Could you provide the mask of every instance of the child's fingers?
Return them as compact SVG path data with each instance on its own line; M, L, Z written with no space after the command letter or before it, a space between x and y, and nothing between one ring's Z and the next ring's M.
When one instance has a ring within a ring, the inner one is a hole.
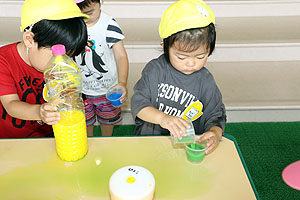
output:
M123 103L127 100L127 95L125 94L123 94L120 100L122 104Z
M213 145L209 146L205 151L206 156L207 155L211 153L215 150L217 146L216 145Z
M52 105L53 104L46 104L43 106L43 110L48 111L52 111L53 112L57 111L57 107Z
M205 152L207 154L209 154L214 151L217 147L219 143L216 138L217 137L211 137L207 139L207 145L208 147ZM202 141L204 138L199 139Z
M175 124L177 125L179 129L182 133L182 135L186 136L187 134L187 129L192 127L190 125L186 120L179 118L178 117L179 121ZM179 133L180 134L181 136L181 133Z
M170 128L169 132L170 130L170 132L173 136L179 138L177 139L182 139L182 137L178 128L177 129L173 127L171 128Z
M212 137L208 139L207 142L207 146L211 146L216 143L214 139L214 137Z
M181 118L180 119L183 124L184 124L185 128L191 128L191 125L185 120Z
M56 124L60 119L60 113L58 112L53 112L57 110L57 108L51 105L47 104L43 104L41 108L40 114L42 121L50 125Z
M187 131L185 126L183 124L179 124L178 127L178 132L180 136L182 135L186 136L187 135Z
M51 120L44 122L49 125L54 125L58 123L58 120Z
M56 99L56 100L50 103L43 104L43 105L42 109L46 111L50 111L54 112L57 111L57 107L55 107L66 100L62 99Z
M186 136L187 134L187 130L185 129L190 128L190 126L188 122L180 118L179 119L179 120L177 124L177 125L182 133L182 135Z
M185 120L181 119L181 118L173 116L167 116L162 120L163 121L159 124L163 127L169 130L171 134L180 139L182 139L182 135L186 136L187 134L186 127L189 127L189 123L188 125L187 121L185 125Z
M60 116L59 112L43 112L43 114L42 114L44 119L47 121L49 121L60 120Z
M181 129L177 127L173 130L175 130L176 136L179 138L177 139L182 139Z
M207 140L208 141L212 139L210 138L215 138L216 136L213 132L209 131L207 132L206 132L199 136L199 141L203 141Z
M60 115L58 113L54 115L50 115L48 112L45 117L44 115L44 117L43 121L49 125L53 125L57 124L60 119Z

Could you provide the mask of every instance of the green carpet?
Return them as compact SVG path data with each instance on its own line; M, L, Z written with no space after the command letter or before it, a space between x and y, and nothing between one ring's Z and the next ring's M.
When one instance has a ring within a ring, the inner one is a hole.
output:
M258 193L261 200L300 200L300 191L295 190L286 185L282 179L281 174L284 168L291 163L300 160L300 122L290 122L286 123L245 123L227 124L225 132L234 136L238 144L245 161Z
M282 170L288 165L293 162L300 160L300 122L287 122L283 123L228 123L225 129L225 133L230 134L235 138L243 156L259 196L261 200L300 200L300 191L291 188L285 184L281 177ZM123 125L121 126L115 126L113 136L132 136L135 126L131 125ZM95 135L100 135L100 129L98 126L95 130Z

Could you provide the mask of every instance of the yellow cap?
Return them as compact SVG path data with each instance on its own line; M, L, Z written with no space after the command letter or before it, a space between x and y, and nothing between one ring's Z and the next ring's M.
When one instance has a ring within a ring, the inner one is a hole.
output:
M175 33L185 30L195 28L199 28L208 26L211 22L215 24L215 17L213 11L201 0L180 0L173 4L163 13L159 27L159 33L161 38L163 39L168 37Z
M43 19L52 20L57 20L73 18L78 17L84 17L85 19L89 19L89 16L82 13L77 5L74 1L75 0L25 0L21 10L21 31L22 31L27 27L36 23Z

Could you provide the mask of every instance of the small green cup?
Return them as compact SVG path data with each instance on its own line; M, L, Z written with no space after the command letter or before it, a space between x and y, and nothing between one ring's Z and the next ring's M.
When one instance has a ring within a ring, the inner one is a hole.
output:
M188 144L184 143L188 160L194 163L201 163L205 156L205 151L207 148L207 141L203 141L199 142L198 141L195 143L190 143Z

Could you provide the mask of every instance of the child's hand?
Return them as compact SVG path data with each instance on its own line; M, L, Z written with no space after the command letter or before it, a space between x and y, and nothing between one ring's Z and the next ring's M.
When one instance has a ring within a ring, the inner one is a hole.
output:
M176 116L173 116L165 114L162 118L160 122L160 126L169 130L172 135L179 138L180 139L182 139L182 137L180 133L181 130L183 134L183 135L187 135L187 133L186 128L190 128L190 126L188 123L188 122L181 118Z
M117 84L113 87L116 87L117 86L122 88L124 92L121 97L120 102L123 103L127 100L127 94L128 96L126 84L121 82Z
M222 130L218 127L213 127L213 128L206 132L202 134L199 140L202 141L207 140L207 144L208 148L205 151L206 154L209 154L213 152L218 146L222 136ZM221 130L216 130L217 128Z
M57 110L56 104L46 103L45 103L41 105L40 110L40 115L43 122L49 125L53 125L57 124L60 119L60 115L59 112L56 112Z

